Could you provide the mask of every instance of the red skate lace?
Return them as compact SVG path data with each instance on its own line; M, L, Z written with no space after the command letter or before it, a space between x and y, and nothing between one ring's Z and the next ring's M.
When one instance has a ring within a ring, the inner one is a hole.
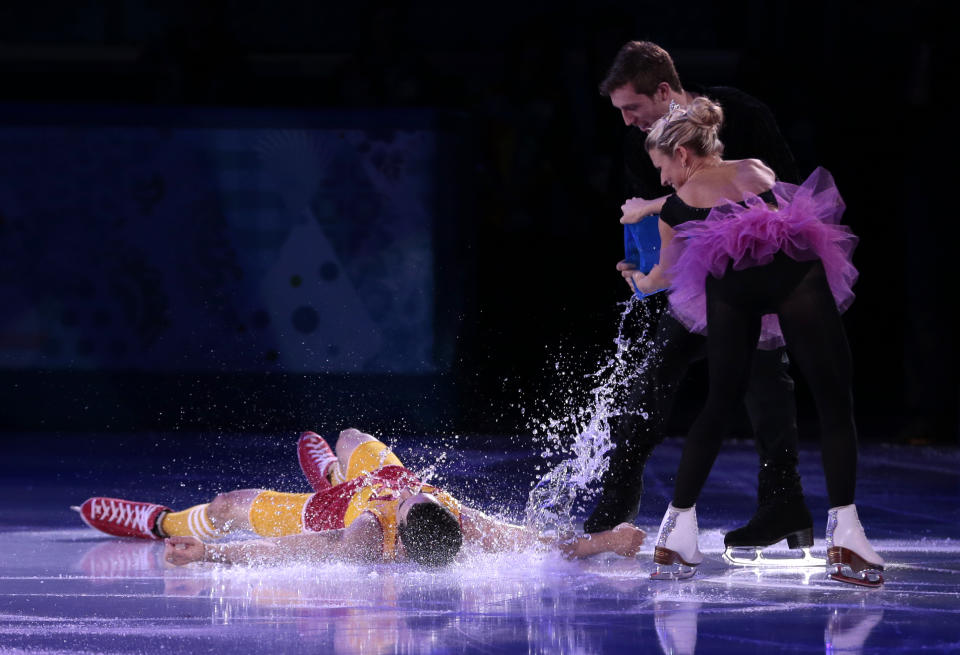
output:
M91 505L91 518L105 521L135 529L147 534L151 532L149 524L150 515L156 506L149 504L134 503L104 499L94 499Z

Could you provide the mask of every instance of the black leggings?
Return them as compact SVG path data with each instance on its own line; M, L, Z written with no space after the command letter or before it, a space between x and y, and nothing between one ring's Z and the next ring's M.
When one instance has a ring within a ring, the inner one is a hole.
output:
M676 482L673 503L679 509L694 505L718 454L722 439L748 386L752 359L760 333L762 314L777 313L790 356L806 378L812 391L820 419L822 458L831 507L853 504L856 479L857 441L853 417L851 356L841 319L820 261L798 262L779 252L770 264L738 271L728 268L722 279L708 276L706 284L708 335L709 391L705 407L691 427L685 443Z

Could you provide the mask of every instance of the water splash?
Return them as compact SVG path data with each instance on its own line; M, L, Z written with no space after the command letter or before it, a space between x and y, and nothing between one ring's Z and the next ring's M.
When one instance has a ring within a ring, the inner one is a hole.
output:
M431 464L424 464L414 469L418 478L425 484L429 484L434 486L441 485L443 480L443 476L440 472L447 459L447 452L445 451L431 457Z
M632 296L624 305L618 322L614 353L589 376L595 385L590 391L590 399L584 406L574 407L563 416L534 423L532 431L544 444L543 457L564 456L562 460L547 471L530 491L525 509L525 526L542 533L560 536L572 533L574 509L578 498L588 498L594 493L590 484L600 479L609 466L608 454L614 446L610 438L609 418L635 410L644 418L648 417L643 408L624 408L622 394L632 384L643 384L644 373L655 354L650 334L656 321L650 320L656 310L646 303ZM640 314L636 317L642 327L636 339L624 336L624 328L631 313L639 307Z

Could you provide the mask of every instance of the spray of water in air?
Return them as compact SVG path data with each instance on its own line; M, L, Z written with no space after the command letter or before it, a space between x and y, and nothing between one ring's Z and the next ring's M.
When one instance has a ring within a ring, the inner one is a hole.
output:
M593 385L586 403L572 408L561 417L534 421L531 430L544 446L542 456L547 459L562 457L534 485L529 494L525 510L525 525L541 533L562 536L572 533L577 501L588 499L595 491L592 484L607 470L611 448L609 417L635 411L646 419L646 408L623 407L622 392L632 384L644 384L648 364L655 355L651 333L654 322L649 319L652 312L648 304L633 297L625 303L619 318L613 354L600 364L595 372L587 376ZM639 323L643 326L638 336L632 339L624 336L624 326L634 311L639 312Z

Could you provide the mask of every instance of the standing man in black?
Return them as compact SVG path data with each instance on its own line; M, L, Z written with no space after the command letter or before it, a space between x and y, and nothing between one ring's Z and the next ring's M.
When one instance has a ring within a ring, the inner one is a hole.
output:
M685 107L696 97L704 94L721 104L726 118L719 135L725 147L724 159L759 158L773 169L781 181L799 183L794 159L769 109L758 100L732 87L683 88L669 54L654 43L630 41L621 48L600 88L628 124L625 152L628 192L639 198L624 203L624 216L631 214L631 203L640 203L669 195L643 146L648 129L669 110L671 101ZM599 532L636 517L642 493L642 473L648 457L660 440L678 387L691 363L706 356L706 337L690 333L665 310L658 320L655 341L656 352L650 369L629 390L625 414L610 418L611 438L615 445L608 470L602 480L601 500L583 526L586 532ZM782 349L756 351L746 403L760 459L757 512L747 525L726 534L726 547L761 547L774 544L792 533L808 530L812 546L812 518L804 501L797 466L798 440L793 380L789 377L787 353ZM617 266L629 283L633 274L629 265L622 262Z

